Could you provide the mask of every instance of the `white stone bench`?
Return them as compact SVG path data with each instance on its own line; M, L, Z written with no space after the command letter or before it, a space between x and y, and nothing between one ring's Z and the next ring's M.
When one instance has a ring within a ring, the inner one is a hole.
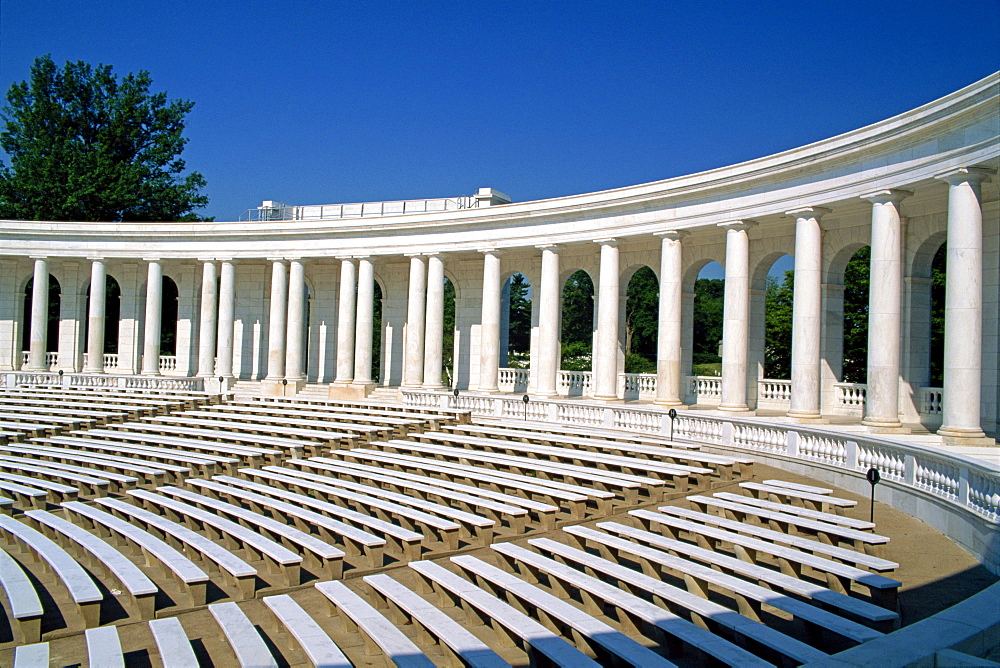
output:
M190 468L159 463L154 464L146 460L75 450L69 448L30 444L0 446L0 451L37 458L42 461L55 462L72 462L91 465L107 475L109 470L134 472L145 485L156 485L164 483L168 475L180 479L190 473Z
M699 495L695 495L686 498L704 512L709 506L728 512L733 520L743 521L749 517L756 517L784 533L789 533L791 528L816 534L823 541L836 545L838 541L846 541L856 546L860 545L867 549L873 546L887 544L890 539L882 535L860 531L851 528L819 521L789 513L773 511L742 503L737 503Z
M211 475L238 465L238 459L179 450L134 444L127 444L120 441L92 439L73 436L58 436L50 438L36 440L38 442L60 445L81 450L119 454L133 455L137 458L159 462L185 466L203 475Z
M412 624L422 630L421 644L435 644L450 651L456 661L472 668L498 668L511 666L488 646L463 626L444 613L437 607L403 585L385 574L365 576L363 581L378 593L389 608L397 613L397 623Z
M564 447L598 453L622 453L631 458L660 460L679 465L689 465L694 463L701 467L711 468L713 476L728 480L737 476L750 475L754 460L715 455L695 450L620 441L613 441L597 436L577 436L548 432L541 432L510 427L470 424L466 425L453 425L446 428L445 432L484 436L537 444Z
M449 604L461 606L465 610L469 624L490 624L501 642L519 640L522 647L528 655L532 665L537 665L546 661L554 665L569 668L585 667L598 668L598 664L560 636L539 623L537 619L531 617L465 579L431 561L410 562L409 567L421 577L428 590L436 591L442 606Z
M161 487L156 490L160 494L181 500L208 511L234 519L250 530L256 531L289 549L299 551L309 559L302 560L325 575L336 580L342 576L344 551L308 533L286 523L220 500L208 497L186 490L173 487Z
M183 450L235 457L241 460L241 464L252 466L280 462L283 452L275 449L259 448L195 439L152 433L137 432L127 429L132 423L126 423L117 429L95 429L86 431L89 435L159 446L177 447Z
M350 402L339 400L318 400L301 397L277 397L255 396L228 402L230 404L274 407L278 410L292 409L322 416L330 412L347 413L360 413L368 415L382 415L390 417L399 417L429 422L435 429L438 424L467 421L471 418L471 411L455 409L447 410L410 406L381 402Z
M95 476L96 471L91 470L87 473L76 472L55 466L47 466L40 462L34 462L21 458L14 458L0 457L0 472L5 473L11 470L15 475L26 474L35 474L33 475L23 475L27 479L38 479L39 475L43 481L59 480L61 485L71 486L75 485L77 494L94 495L107 493L110 483L108 479Z
M0 513L4 513L9 515L12 514L12 509L14 505L14 501L11 499L0 495Z
M324 668L352 668L352 664L332 639L300 605L288 595L277 595L263 598L263 602L282 624L289 639L289 649L301 648L312 664Z
M301 479L342 491L337 492L335 499L345 499L352 498L362 504L366 503L373 507L375 501L391 504L399 513L402 508L415 509L432 516L458 523L469 538L483 545L487 545L492 542L495 529L500 523L488 517L449 506L444 504L425 500L406 494L389 491L378 487L350 482L342 479L292 468L272 467L264 467L264 471L282 476L279 482L287 482L291 479ZM241 473L247 474L248 469L241 469Z
M50 660L50 648L48 642L42 643L37 642L34 644L17 646L14 651L13 668L48 668Z
M149 628L154 638L163 668L190 668L199 664L191 644L179 620L175 616L149 621Z
M516 420L516 428L520 430L527 430L557 435L569 435L596 438L622 443L630 443L665 446L677 449L692 450L700 450L699 444L671 441L668 437L623 430L598 427L568 424L557 424L527 420ZM477 417L476 424L504 427L511 426L511 418L500 419L484 417Z
M354 435L365 434L371 435L386 434L396 431L392 426L373 424L374 418L366 418L362 416L356 421L346 421L343 416L330 415L339 419L312 419L299 415L294 412L290 415L273 415L253 409L247 410L234 410L227 404L221 404L208 410L204 409L183 411L177 417L192 418L216 421L223 424L231 424L247 425L254 430L270 430L275 425L283 425L302 430L307 437L322 438L322 434L315 433L334 429Z
M33 429L44 428L48 431L66 428L78 428L84 425L94 423L94 420L52 415L40 415L27 412L16 412L0 411L0 419L15 427L19 424L23 424Z
M43 490L9 481L0 479L0 491L1 491L13 497L11 501L13 506L21 509L28 508L44 508L49 494Z
M202 569L182 553L159 538L140 528L120 518L80 502L63 503L63 508L72 513L78 521L86 519L90 526L104 535L115 536L124 543L138 548L147 564L161 564L165 574L171 574L179 579L193 606L204 605L206 601L206 586L210 578Z
M602 557L617 562L621 557L636 558L651 566L651 571L667 571L683 579L691 593L707 598L711 587L717 591L728 592L730 597L736 600L741 614L757 621L761 621L762 604L782 611L807 624L807 631L809 624L858 643L866 642L884 635L878 631L782 593L715 570L709 567L646 545L635 543L609 534L584 527L567 527L565 531L589 544L603 546Z
M614 498L614 494L598 492L585 488L578 488L574 491L568 491L572 486L560 484L556 486L539 484L536 478L507 473L490 469L465 465L457 466L451 463L433 459L366 449L332 451L329 458L339 457L344 461L374 462L397 471L419 471L436 480L453 481L463 480L469 483L480 482L489 489L515 495L522 495L528 498L539 498L563 511L571 519L581 519L586 515L588 503L593 502L596 511L607 510L607 504L600 504L605 498Z
M60 401L57 406L53 406L51 401L9 398L4 398L0 403L7 412L17 412L34 413L42 415L57 415L92 418L102 422L113 419L124 419L130 417L130 411L113 406L105 405L98 405L81 402Z
M86 628L97 626L100 621L100 609L103 595L90 576L64 549L38 531L17 520L0 514L0 528L8 537L8 545L15 544L22 545L27 548L26 553L37 559L62 582L76 606Z
M332 447L355 447L358 442L367 440L362 433L357 432L309 429L236 421L232 419L212 419L184 416L159 416L147 419L153 424L186 425L204 427L226 431L238 431L246 434L273 435L283 435L295 438L309 455L321 454L320 450Z
M689 543L613 522L600 522L595 525L603 531L650 545L658 549L685 556L728 572L736 573L761 583L766 583L798 595L806 597L864 620L878 624L878 630L885 632L891 630L892 623L900 618L897 613L836 591L815 584L809 581ZM579 527L568 527L564 530L574 536L586 536Z
M113 546L67 520L46 511L32 510L25 513L27 517L35 522L39 529L46 528L54 538L61 538L65 547L67 543L78 546L94 558L120 587L121 591L128 592L134 612L140 619L151 619L154 613L155 597L159 589L135 564Z
M536 461L541 460L594 468L604 472L652 478L671 481L677 491L686 491L689 487L689 477L699 480L713 471L707 468L663 463L656 461L614 455L577 449L572 447L557 447L493 438L460 435L444 432L425 432L411 436L415 440L457 444L487 451L526 457Z
M333 427L350 431L358 431L376 434L386 434L390 433L401 436L410 430L420 431L424 425L425 421L394 416L379 416L364 412L344 412L337 409L320 413L295 410L277 410L263 406L248 405L221 404L212 407L211 411L199 411L197 415L215 415L221 417L251 419L262 423L271 424L275 422L299 426L304 428L317 427L323 429ZM185 414L195 415L192 411Z
M377 654L376 647L400 668L434 668L433 662L404 634L362 598L341 582L332 581L316 583L316 587L329 601L331 615L340 614L345 629L356 628L365 640L366 654L370 656Z
M797 501L807 506L820 511L827 512L831 506L838 512L842 509L857 506L857 501L835 497L830 494L817 494L787 487L750 482L742 482L740 487L754 493L760 498L767 498L773 501L779 501L783 499L791 501Z
M22 423L10 421L0 420L0 429L4 438L43 436L52 432L58 428L54 425L50 424L27 422Z
M369 566L377 567L383 564L383 550L387 545L394 546L393 556L411 558L413 553L418 554L424 536L389 522L324 501L307 496L242 479L216 475L212 481L191 480L192 485L220 496L241 500L258 512L269 511L273 516L290 518L300 529L307 530L314 528L322 539L343 545L349 554L362 555Z
M255 529L251 529L211 512L168 496L144 490L134 490L127 493L132 497L139 500L146 509L163 515L169 519L205 534L221 543L231 551L242 550L255 560L263 561L267 572L279 578L283 586L295 587L301 582L300 569L303 558L298 553L271 539Z
M166 518L125 502L108 498L98 498L96 503L120 516L143 525L146 530L155 529L167 540L191 549L200 554L208 561L216 565L230 585L238 588L244 598L253 597L256 583L257 569L205 536Z
M639 504L641 493L652 499L662 498L656 491L663 488L662 481L650 478L636 480L634 476L622 477L583 467L546 462L523 457L476 451L468 448L398 440L374 442L369 446L392 452L417 453L456 463L479 463L494 469L511 472L522 475L533 473L543 480L555 480L581 486L588 483L600 490L615 493L625 504Z
M627 586L633 593L637 591L646 592L652 597L653 603L665 609L676 611L682 609L691 615L693 621L717 633L724 628L737 639L745 639L780 656L797 663L807 663L825 658L827 654L797 639L793 638L717 603L630 568L556 541L537 539L532 545L546 553L556 556L563 562L577 565L605 581L619 582Z
M241 667L246 668L278 668L278 664L260 634L235 602L209 604L208 609L221 628Z
M182 420L172 421L166 422L129 422L119 425L113 425L117 431L126 431L134 433L149 433L165 435L175 435L179 437L191 437L198 440L236 444L250 444L250 447L265 446L269 449L276 449L283 453L294 453L303 451L303 444L300 440L284 437L242 433L237 431L225 431L217 429L198 428L185 426Z
M498 527L505 523L516 533L523 533L530 511L519 503L509 503L521 500L503 495L498 500L495 493L455 483L445 486L438 485L439 481L413 475L321 457L304 460L290 460L285 464L287 468L297 467L303 470L324 471L335 474L339 480L354 480L362 484L384 488L443 505L455 503L468 512L480 513L493 520ZM541 520L545 512L552 516L558 508L544 504L538 504L542 509L532 508Z
M13 620L16 641L20 643L37 643L41 635L41 620L44 613L44 608L31 580L18 562L5 551L0 548L0 587L4 592L9 606L7 610L8 619Z
M28 466L40 468L42 474L57 476L63 472L91 477L97 480L101 480L113 491L120 492L137 486L140 482L139 478L107 471L100 469L38 459L11 455L0 455L0 464L7 463L18 466L23 470Z
M20 475L0 470L0 486L7 485L9 490L10 483L29 488L34 488L45 492L48 500L54 503L59 503L66 500L76 500L78 493L77 487L63 484L44 479Z
M720 492L712 495L722 500L754 506L767 510L783 512L829 523L836 524L862 531L874 529L876 525L868 521L856 519L833 513L827 513L802 507L768 501L751 496Z
M763 484L771 486L780 487L801 492L820 495L832 495L833 491L832 489L780 480L769 479L763 481Z
M642 668L657 666L666 668L675 665L631 638L562 599L475 557L463 555L450 558L453 562L479 581L485 583L504 596L543 613L555 624L584 639L596 653L604 654L608 663L623 663Z
M569 566L512 543L500 543L491 547L507 559L507 563L513 568L516 562L521 562L520 573L534 584L538 581L536 573L540 571L549 576L550 587L558 596L569 599L566 584L578 590L585 609L589 614L600 615L606 614L599 601L618 609L619 626L632 637L643 633L637 620L659 630L672 654L678 641L706 656L728 665L765 667L772 665L740 647L664 608ZM555 542L547 539L528 542L543 548ZM658 640L653 633L645 632L650 639Z
M87 629L85 633L88 657L89 668L125 668L125 662L117 626L105 626L103 627Z

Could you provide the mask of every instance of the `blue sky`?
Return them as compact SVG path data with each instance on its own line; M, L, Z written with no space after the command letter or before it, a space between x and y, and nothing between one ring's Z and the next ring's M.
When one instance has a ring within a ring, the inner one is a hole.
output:
M206 177L211 204L204 213L229 221L267 198L302 204L466 195L481 186L494 186L520 201L593 191L661 179L754 158L848 131L920 105L982 78L1000 67L1000 0L959 2L497 2L193 2L185 0L1 0L0 5L0 90L26 77L33 58L49 52L57 63L75 59L112 64L119 75L146 68L156 89L197 103L188 120L186 162Z

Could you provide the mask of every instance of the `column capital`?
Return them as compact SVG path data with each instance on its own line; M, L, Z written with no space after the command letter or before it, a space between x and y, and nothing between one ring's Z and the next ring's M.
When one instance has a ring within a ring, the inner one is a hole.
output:
M334 255L334 259L342 262L351 260L358 259L356 256L348 254L344 255Z
M162 258L156 257L144 257L143 256L142 261L149 263L160 263L162 260Z
M997 172L993 169L980 167L961 167L936 174L934 178L945 181L950 185L954 185L965 182L980 183L991 180L989 178Z
M535 248L543 251L547 250L554 253L558 253L561 248L559 244L540 244L535 246Z
M273 263L283 263L287 261L286 258L280 257L267 257L266 260Z
M93 262L104 262L108 259L102 256L86 256L86 260Z
M419 252L417 253L407 253L403 254L403 257L412 259L415 258L422 258L426 257L429 253Z
M738 220L725 222L716 224L719 227L728 230L746 231L758 225L758 222L753 220L746 219L744 220Z
M683 230L667 230L665 231L657 232L653 233L654 236L675 241L679 241L690 235L690 232Z
M50 258L49 257L45 255L29 255L29 259L37 261L39 260L46 261Z
M805 219L812 218L818 220L824 215L831 212L831 209L823 207L805 207L791 210L785 212L785 216L791 216L797 219Z
M897 204L907 197L911 196L913 193L910 191L898 189L882 189L861 196L861 199L868 200L874 204L879 204L890 203Z
M489 247L487 248L483 248L477 249L477 253L478 252L485 255L488 254L493 255L498 257L502 255L503 251L497 248L493 247Z
M594 242L602 246L609 246L617 249L618 241L616 238L603 238L601 239L595 239Z

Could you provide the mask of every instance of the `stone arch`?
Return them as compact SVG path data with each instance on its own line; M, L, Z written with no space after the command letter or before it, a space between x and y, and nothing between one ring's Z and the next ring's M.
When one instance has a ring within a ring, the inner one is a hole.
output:
M48 312L46 332L46 344L45 349L46 353L58 353L60 313L61 309L62 288L60 283L56 277L49 273L49 287ZM28 351L30 347L33 291L34 276L32 274L24 283L23 291L22 328L22 351Z
M161 309L160 355L174 356L177 352L177 335L179 298L180 294L177 283L165 273L162 278Z
M657 354L657 341L659 306L659 278L653 268L644 264L630 265L623 274L620 283L619 312L619 368L628 373L655 373ZM655 283L655 293L651 290Z
M500 339L500 367L505 368L509 367L530 369L531 346L532 314L534 306L534 287L529 276L523 272L513 271L502 275Z
M591 274L584 269L577 269L567 272L560 284L560 318L561 370L580 371L592 371L594 340L596 333L596 308L595 299L597 292L597 286ZM567 308L575 317L567 318Z

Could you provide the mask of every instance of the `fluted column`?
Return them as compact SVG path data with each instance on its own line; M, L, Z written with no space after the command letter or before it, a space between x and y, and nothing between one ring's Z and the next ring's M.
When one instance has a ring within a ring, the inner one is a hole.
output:
M983 299L983 230L981 196L981 185L993 171L980 168L963 168L937 176L949 184L948 207L944 354L943 369L943 421L937 433L953 444L975 444L986 440L981 425L981 390Z
M214 372L218 323L217 267L214 261L203 261L203 268L200 310L199 337L198 376L205 377L211 377Z
M356 315L356 279L357 269L354 259L347 257L341 258L338 309L337 350L335 384L350 384L354 379L355 366L354 362L356 327L355 319Z
M144 328L144 342L141 374L146 375L159 375L159 365L162 310L162 265L158 259L148 259L146 302Z
M751 221L730 222L718 225L727 230L723 330L723 344L720 411L731 412L747 412L749 408L747 402L748 324L749 320L749 247L748 230L757 223Z
M600 244L600 262L597 313L597 348L594 352L594 398L602 400L617 400L618 354L619 340L619 251L616 239L603 239L596 242Z
M798 421L812 421L821 420L820 399L820 345L822 333L822 230L820 224L820 217L830 210L818 207L812 207L789 212L796 220L793 300L790 408L786 416Z
M683 298L683 255L682 238L688 234L682 231L667 231L656 235L662 237L661 245L658 322L657 357L657 389L655 403L666 406L683 406L681 395L681 353Z
M539 289L539 323L538 368L536 384L536 394L541 397L551 397L557 394L557 376L560 358L560 314L561 298L558 247L553 245L540 246L542 251L540 284Z
M911 193L899 190L885 190L868 195L863 198L872 202L870 283L867 386L864 423L873 432L902 429L899 417L900 338L901 326L901 254L902 244L899 202Z
M106 305L106 267L102 258L92 258L89 307L88 317L87 363L83 371L87 373L103 373Z
M498 379L500 362L501 318L501 299L502 295L500 253L497 249L486 249L481 251L484 257L480 343L479 390L485 392L498 392Z
M268 336L268 365L265 380L278 381L284 379L285 373L286 338L287 292L287 268L283 259L271 259L272 268Z
M402 385L409 388L419 388L423 382L423 366L426 290L426 266L423 256L410 256L410 262L406 324L406 333Z
M220 268L219 297L217 345L215 375L224 378L233 378L233 359L235 312L235 266L233 260L222 260Z
M305 271L304 263L298 259L294 259L289 262L288 304L286 334L286 340L285 377L289 382L302 383L306 378L304 358L306 298Z
M49 290L49 275L46 258L35 258L33 278L31 316L29 336L29 350L27 370L34 371L44 371L48 370L46 363L48 328Z
M428 257L426 306L423 378L423 387L427 389L436 389L444 387L442 380L443 354L444 298L444 269L443 262L440 256L435 254Z
M364 386L374 384L371 376L374 315L374 269L371 259L367 257L358 259L358 275L354 365L353 384Z

